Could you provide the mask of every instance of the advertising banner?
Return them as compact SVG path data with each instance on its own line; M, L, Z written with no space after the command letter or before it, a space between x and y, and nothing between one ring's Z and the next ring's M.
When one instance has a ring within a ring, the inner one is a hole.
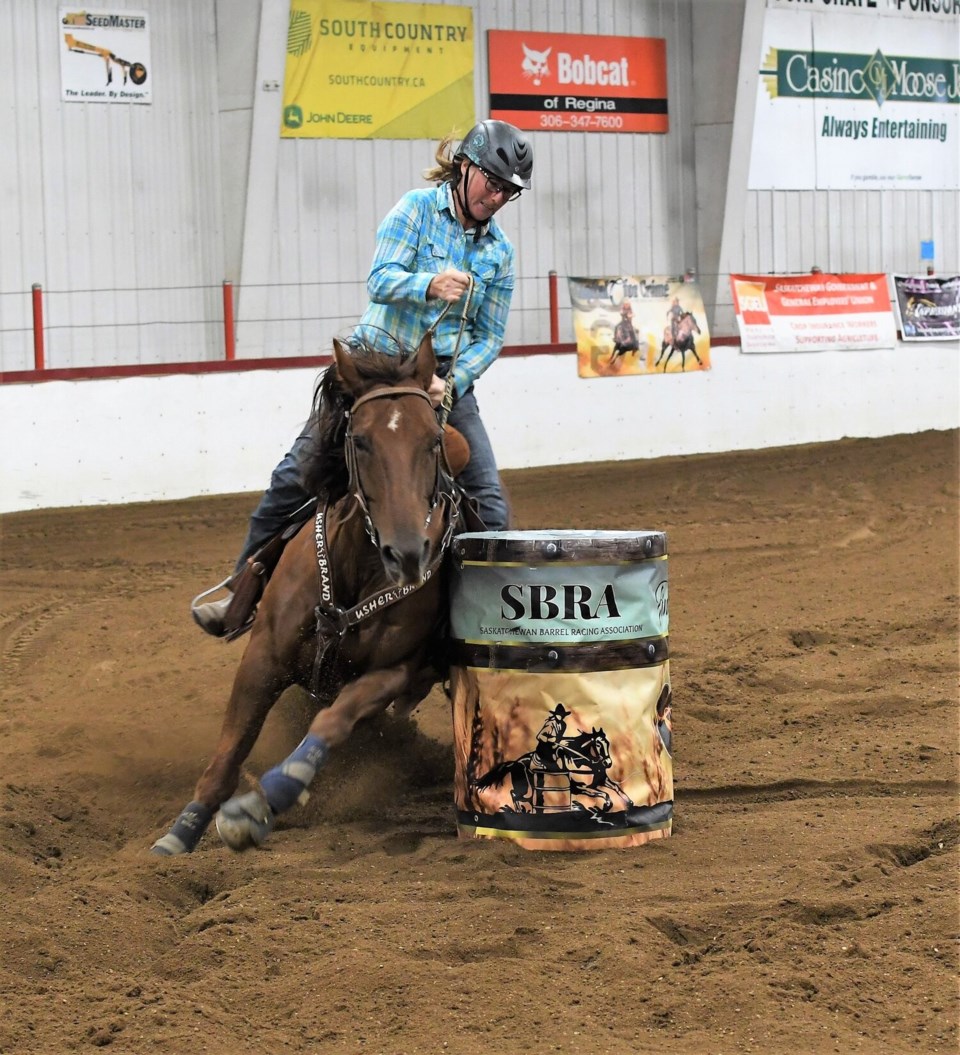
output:
M151 64L148 13L127 9L95 9L59 8L61 92L63 102L151 103Z
M743 352L783 352L895 348L896 334L886 279L883 274L820 274L785 276L736 275L730 275L733 299Z
M668 133L666 43L663 39L497 30L488 32L488 52L491 117L509 122L525 130Z
M956 341L960 336L960 276L939 277L935 276L910 276L894 274L893 278L898 325L904 341Z
M806 7L765 11L748 186L753 189L957 190L960 173L960 40L956 21L945 23L943 18L860 17L841 11Z
M404 139L440 139L454 131L464 134L474 122L474 39L471 7L430 4L364 2L360 0L292 0L288 36L281 136L285 138Z
M577 347L579 376L585 378L690 372L710 369L710 338L702 297L696 282L663 276L645 277L628 276L599 278L572 277L568 279Z

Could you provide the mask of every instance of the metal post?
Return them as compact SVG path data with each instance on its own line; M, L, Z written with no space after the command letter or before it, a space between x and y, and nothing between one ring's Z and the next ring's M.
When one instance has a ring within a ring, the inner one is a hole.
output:
M43 315L42 287L39 283L33 283L32 290L33 325L34 349L34 369L42 372L45 368Z
M236 356L233 293L233 284L228 280L223 280L223 310L224 332L225 360L234 361Z
M554 345L559 344L559 314L558 291L558 283L557 272L553 270L548 271L549 287L550 334L550 343Z

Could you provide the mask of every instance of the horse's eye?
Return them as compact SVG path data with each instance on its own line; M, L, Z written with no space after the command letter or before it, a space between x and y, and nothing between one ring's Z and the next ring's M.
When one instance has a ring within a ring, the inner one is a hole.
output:
M372 446L369 440L365 436L361 435L355 434L353 440L356 449L361 452L369 454L372 450Z

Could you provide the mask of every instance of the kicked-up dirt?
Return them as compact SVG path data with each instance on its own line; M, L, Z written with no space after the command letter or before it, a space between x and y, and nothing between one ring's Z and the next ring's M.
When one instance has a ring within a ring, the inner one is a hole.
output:
M710 1055L726 1053L956 1053L958 1044L958 434L932 433L719 455L520 471L505 474L520 528L666 530L670 549L675 820L673 837L633 849L570 854L528 851L504 841L458 840L453 818L450 706L439 689L408 720L387 716L363 728L318 778L310 804L289 812L264 848L235 856L210 832L190 857L162 859L147 852L186 802L211 750L244 640L228 646L203 635L189 619L189 598L227 572L253 502L251 495L6 515L2 522L0 874L0 1053L17 1055L110 1049L119 1053L486 1055L496 1051ZM248 764L258 774L292 749L304 729L304 695L290 691L277 706Z

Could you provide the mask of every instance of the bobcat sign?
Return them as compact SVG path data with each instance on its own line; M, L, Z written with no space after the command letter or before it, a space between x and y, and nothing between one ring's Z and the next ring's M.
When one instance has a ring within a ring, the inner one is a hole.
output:
M508 121L526 130L668 133L666 42L660 38L631 38L500 30L488 32L488 44L491 117Z

